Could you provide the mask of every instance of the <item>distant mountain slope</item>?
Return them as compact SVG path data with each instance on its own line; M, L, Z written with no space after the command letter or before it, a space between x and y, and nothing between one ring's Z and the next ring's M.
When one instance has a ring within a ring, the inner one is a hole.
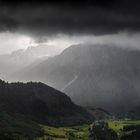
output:
M112 118L112 114L105 110L101 108L100 108L86 107L87 111L94 116L96 120L99 120L108 119Z
M13 78L16 79L26 81L30 80L37 81L42 81L68 94L72 99L72 100L81 105L97 107L105 108L105 109L113 111L127 111L135 106L139 104L140 98L140 62L139 64L140 56L140 51L130 50L122 48L116 46L98 45L82 44L84 45L78 45L72 46L66 49L59 55L49 59L41 63L34 67L28 67L27 69L15 74Z
M55 46L49 45L39 45L35 47L34 46L30 46L25 50L20 49L11 53L12 54L6 54L0 55L0 77L7 80L8 76L28 66L28 65L32 65L36 63L37 64L41 61L46 60L48 57L56 55L62 51Z
M41 123L53 125L68 125L84 123L90 122L93 118L86 110L81 107L74 104L69 97L62 93L42 83L29 83L25 84L21 83L11 83L11 84L0 81L0 112L3 112L15 114L19 114L23 115L28 118L38 122Z
M132 109L131 108L131 112L130 110L127 115L129 117L127 118L138 119L139 121L140 117L140 106L138 106L136 107Z
M32 64L33 63L35 63L37 61L41 61L48 58L46 57L48 56L43 56L45 57L38 58L38 56L31 51L30 50L32 49L27 49L26 51L22 50L18 50L10 54L8 54L0 55L0 77L6 79L8 78L8 76L17 71L24 68L25 67Z

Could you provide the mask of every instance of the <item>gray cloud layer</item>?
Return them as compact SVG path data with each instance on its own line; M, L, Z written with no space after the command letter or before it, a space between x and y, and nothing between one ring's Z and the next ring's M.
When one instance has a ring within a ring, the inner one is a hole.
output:
M122 0L122 1L115 3L114 1L113 5L103 7L92 4L76 6L68 6L67 4L63 5L59 4L44 4L36 5L20 4L15 7L9 5L3 6L0 7L0 31L4 31L8 30L13 31L11 32L17 31L30 34L34 36L51 35L60 34L58 33L71 34L93 34L91 33L97 34L101 34L112 33L117 32L121 30L130 30L139 31L140 29L140 12L139 7L136 0Z

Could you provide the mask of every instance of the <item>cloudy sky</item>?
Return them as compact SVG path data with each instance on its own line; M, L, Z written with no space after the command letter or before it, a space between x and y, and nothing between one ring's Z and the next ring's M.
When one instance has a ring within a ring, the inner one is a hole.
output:
M64 48L74 43L89 42L100 43L111 42L118 42L126 46L129 44L129 46L134 46L135 48L139 48L140 38L140 10L138 0L91 0L75 1L69 0L65 1L61 0L55 1L49 1L45 2L41 1L29 1L23 0L19 1L18 0L14 1L6 1L0 2L0 54L9 53L15 50L20 49L25 49L29 46L37 45L41 43L55 44L59 47Z

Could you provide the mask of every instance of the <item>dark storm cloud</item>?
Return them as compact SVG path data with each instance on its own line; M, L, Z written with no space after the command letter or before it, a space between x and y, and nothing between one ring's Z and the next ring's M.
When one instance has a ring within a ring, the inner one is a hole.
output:
M140 13L139 6L136 0L127 0L116 1L118 0L110 1L92 1L88 0L88 1L79 2L69 1L65 2L61 1L60 3L54 1L52 4L51 2L47 3L39 2L41 3L31 1L28 3L24 1L11 3L7 3L1 4L0 9L0 30L3 31L9 30L13 32L15 31L24 32L36 36L41 36L45 34L54 35L59 33L74 34L92 34L90 33L99 34L112 33L117 32L121 30L129 30L140 31Z

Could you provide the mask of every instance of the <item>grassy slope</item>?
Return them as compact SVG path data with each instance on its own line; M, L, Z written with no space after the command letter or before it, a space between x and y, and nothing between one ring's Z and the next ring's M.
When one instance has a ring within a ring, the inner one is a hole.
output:
M89 140L89 134L88 127L89 129L90 125L85 125L69 127L61 127L57 128L48 126L41 125L41 126L45 132L45 134L44 138L48 138L49 137L54 139L52 140ZM107 120L108 124L109 124L109 128L113 129L114 130L118 133L120 133L120 135L124 135L124 134L123 130L122 132L123 126L128 125L140 125L140 120L136 121L132 121L118 120ZM42 138L37 139L39 140L43 140L43 136ZM69 135L72 134L73 136Z
M112 120L108 121L107 121L109 125L109 127L116 131L117 132L121 130L122 128L123 130L123 126L128 125L140 125L140 120L135 121L131 121L117 120L114 121Z
M89 138L89 130L88 132L89 125L74 126L72 127L61 127L57 128L48 126L41 125L41 126L45 132L45 133L44 137L40 138L38 138L38 140L42 140L44 138L53 138L53 140L67 140L71 139L76 140L88 140Z
M136 126L134 125L140 125L140 120L134 121L129 121L119 120L111 121L113 120L109 121L108 120L109 127L115 131L116 131L119 137L122 138L120 137L128 135L132 133L132 130L128 131L127 132L123 131L123 127L126 126L134 126L132 125Z
M6 113L0 113L0 139L9 140L44 140L44 138L46 138L45 140L48 140L48 138L52 138L53 140L71 140L69 139L76 140L88 140L89 133L88 131L89 125L84 125L68 127L53 127L45 125L40 125L36 123L21 116L16 116L10 115Z

